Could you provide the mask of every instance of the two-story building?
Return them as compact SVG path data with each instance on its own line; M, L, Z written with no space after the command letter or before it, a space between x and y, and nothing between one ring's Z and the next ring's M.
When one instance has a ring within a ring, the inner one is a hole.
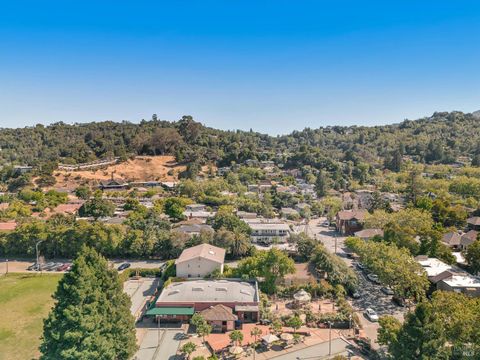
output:
M365 219L367 212L366 210L342 210L337 213L336 218L336 225L337 231L344 235L351 235L363 229L363 222Z
M223 274L223 269L225 254L225 249L220 248L209 244L201 244L199 245L185 249L175 263L176 267L176 276L182 278L203 278L215 271L218 270Z
M280 222L248 222L251 229L251 239L253 243L265 244L280 243L286 243L290 235L290 227L286 223Z

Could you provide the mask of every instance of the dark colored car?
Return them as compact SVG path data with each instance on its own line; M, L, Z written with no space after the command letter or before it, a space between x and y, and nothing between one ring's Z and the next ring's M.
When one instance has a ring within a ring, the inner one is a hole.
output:
M354 291L356 292L353 292L351 296L352 296L353 299L358 299L362 296L361 295L358 291Z
M40 266L36 263L35 263L31 265L26 269L29 271L38 271L39 267Z
M57 271L57 268L63 265L63 263L55 263L46 270L48 271Z
M121 271L126 269L130 267L132 265L129 263L125 263L121 264L118 268L118 271Z
M392 295L392 302L396 304L397 306L404 307L406 306L406 303L404 299L398 296L394 295L393 297Z

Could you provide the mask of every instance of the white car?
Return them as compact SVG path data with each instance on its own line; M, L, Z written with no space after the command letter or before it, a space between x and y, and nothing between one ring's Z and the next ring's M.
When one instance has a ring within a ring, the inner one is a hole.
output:
M372 309L371 308L367 308L365 312L366 317L372 322L378 322L379 318L379 317L376 312Z
M377 284L381 284L380 283L378 276L375 274L370 274L366 276L368 277L367 278L371 281Z

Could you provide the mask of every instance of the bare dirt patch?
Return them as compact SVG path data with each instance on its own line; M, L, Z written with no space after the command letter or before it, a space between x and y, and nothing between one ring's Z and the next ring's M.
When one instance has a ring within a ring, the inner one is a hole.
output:
M173 156L139 156L134 159L130 159L126 161L100 169L80 171L70 171L60 170L54 171L54 176L56 180L55 188L62 189L72 190L82 184L97 185L102 181L106 181L112 178L112 174L115 179L127 181L177 181L179 173L185 170L186 166L177 164Z

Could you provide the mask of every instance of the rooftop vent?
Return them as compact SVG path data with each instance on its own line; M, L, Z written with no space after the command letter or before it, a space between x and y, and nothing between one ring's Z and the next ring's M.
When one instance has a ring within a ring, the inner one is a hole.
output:
M226 287L218 287L217 286L216 291L222 291L227 292L228 291Z
M180 293L180 291L178 290L174 290L168 293L169 296L172 295Z
M240 294L241 293L245 295L251 295L251 293L249 291L245 290L241 289L243 290L240 290Z
M204 291L204 288L202 287L194 287L193 286L192 291Z

